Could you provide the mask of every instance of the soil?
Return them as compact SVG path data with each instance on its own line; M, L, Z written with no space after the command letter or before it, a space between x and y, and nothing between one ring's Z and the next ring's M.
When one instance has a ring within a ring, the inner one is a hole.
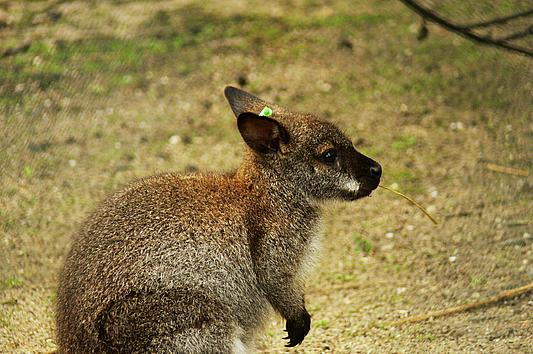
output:
M533 282L533 179L531 174L533 139L533 66L529 58L473 43L430 25L428 38L417 41L418 18L400 3L374 0L355 5L350 1L247 1L208 2L176 1L59 1L5 2L0 5L0 53L9 53L0 59L0 255L0 352L41 353L55 351L54 308L58 272L76 228L101 199L132 179L163 171L230 171L239 165L244 147L222 93L225 84L238 85L267 100L297 111L312 112L341 126L361 151L383 164L383 184L404 192L424 206L440 222L436 225L405 200L380 188L369 197L352 203L340 202L325 204L321 260L308 280L306 301L313 325L303 344L294 349L284 348L284 321L275 317L256 346L260 353L306 353L533 353L533 297L531 293L468 312L393 328L386 324L408 316L479 300ZM528 171L529 177L498 172L487 168L488 163Z

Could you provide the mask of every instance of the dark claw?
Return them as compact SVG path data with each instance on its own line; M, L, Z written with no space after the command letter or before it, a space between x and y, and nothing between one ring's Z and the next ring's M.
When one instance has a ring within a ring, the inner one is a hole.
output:
M310 329L310 324L311 320L310 316L306 310L304 309L298 316L297 318L293 318L287 319L286 324L286 331L288 332L288 336L282 339L289 339L289 343L285 347L293 347L297 345L301 344L305 337L308 333Z

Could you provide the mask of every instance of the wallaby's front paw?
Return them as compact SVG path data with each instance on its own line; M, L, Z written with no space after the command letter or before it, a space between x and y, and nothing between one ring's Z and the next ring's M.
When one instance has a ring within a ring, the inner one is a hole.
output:
M309 314L305 308L299 315L297 318L287 319L286 324L286 332L288 332L288 336L282 339L289 339L289 343L285 347L293 347L299 344L301 344L304 338L308 333L310 329L311 318Z

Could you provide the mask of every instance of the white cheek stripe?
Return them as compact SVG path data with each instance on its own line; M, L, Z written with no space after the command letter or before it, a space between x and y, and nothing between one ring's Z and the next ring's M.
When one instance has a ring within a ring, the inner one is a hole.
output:
M360 187L360 183L355 180L349 180L349 181L345 183L344 187L348 190L352 192L356 192L358 191Z

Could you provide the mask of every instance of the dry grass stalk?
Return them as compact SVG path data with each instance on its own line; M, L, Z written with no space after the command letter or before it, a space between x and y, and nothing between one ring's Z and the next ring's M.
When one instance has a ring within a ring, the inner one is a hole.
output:
M398 321L388 324L387 327L397 327L409 323L413 323L425 321L431 318L441 317L468 311L499 302L503 300L515 297L526 293L533 290L533 283L531 283L520 287L503 291L496 295L487 299L482 300L468 304L460 305L437 311L434 311L419 315L408 317Z
M502 166L490 163L487 163L486 166L487 169L497 172L509 174L519 176L528 177L529 175L529 170L514 168Z
M430 215L428 211L418 203L409 197L402 193L394 190L388 187L381 185L378 186L402 197L409 201L412 204L419 208L434 224L438 224L437 220L431 215Z

